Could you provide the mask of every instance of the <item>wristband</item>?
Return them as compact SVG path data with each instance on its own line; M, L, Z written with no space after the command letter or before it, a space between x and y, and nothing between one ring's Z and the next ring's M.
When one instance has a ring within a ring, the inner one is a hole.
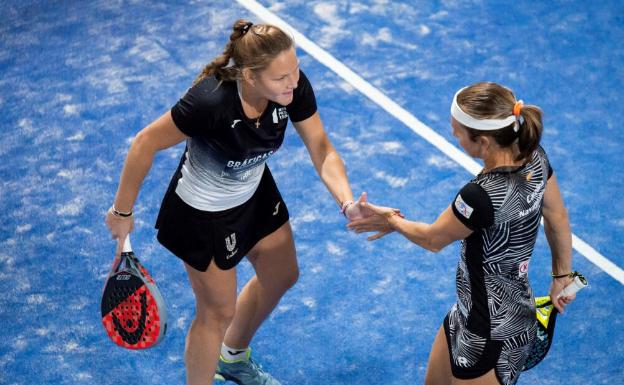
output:
M126 218L132 216L133 213L131 209L129 212L121 212L117 210L113 204L110 209L112 213L114 216Z
M351 200L347 200L342 203L340 213L344 215L346 218L346 211L347 209L350 205L355 203L355 202Z
M388 220L389 219L394 216L398 216L402 218L404 218L404 216L399 212L393 210L393 211L386 213L385 216Z
M554 279L556 279L568 277L573 277L575 274L575 272L569 272L571 273L557 275L553 273L551 273L551 277Z

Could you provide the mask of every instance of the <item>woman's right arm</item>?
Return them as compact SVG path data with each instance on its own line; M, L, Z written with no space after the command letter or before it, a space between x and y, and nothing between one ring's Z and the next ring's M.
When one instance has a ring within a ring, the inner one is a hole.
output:
M550 247L552 259L552 273L555 275L563 275L572 272L572 239L568 216L558 185L556 176L554 172L547 182L544 195L542 214L544 221L544 228L547 240ZM556 298L564 286L572 282L572 278L567 277L553 279L550 292L551 297L556 308L563 313L563 309L575 296Z
M114 201L114 206L117 211L124 212L130 212L138 195L142 183L151 167L156 152L173 146L188 138L176 126L169 110L160 117L140 131L133 140L122 169L119 184ZM119 255L123 242L128 234L132 231L133 223L132 216L126 217L115 216L109 209L105 221L111 232L112 238L118 240L117 255Z

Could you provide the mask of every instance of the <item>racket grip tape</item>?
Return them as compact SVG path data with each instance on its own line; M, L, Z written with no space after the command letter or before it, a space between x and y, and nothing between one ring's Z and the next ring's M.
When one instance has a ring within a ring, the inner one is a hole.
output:
M573 282L565 286L562 290L557 297L558 298L564 296L568 296L574 294L587 286L587 281L578 276L575 276Z
M130 242L130 238L129 233L125 239L122 251L124 253L133 251L132 250L131 244Z

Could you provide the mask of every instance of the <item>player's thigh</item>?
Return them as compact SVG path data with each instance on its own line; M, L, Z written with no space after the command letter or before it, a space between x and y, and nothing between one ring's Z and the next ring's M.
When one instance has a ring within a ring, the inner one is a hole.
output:
M429 357L425 381L425 385L451 385L453 380L451 369L449 352L443 325L441 326L438 331L432 345Z
M190 283L196 298L197 312L198 316L206 315L227 318L233 317L235 311L237 283L236 278L236 269L222 270L213 261L204 272L197 270L185 263L185 267L188 273Z
M295 246L292 231L289 220L275 231L262 239L254 246L248 255L248 259L252 263L259 281L267 285L277 285L290 287L298 280L299 272Z

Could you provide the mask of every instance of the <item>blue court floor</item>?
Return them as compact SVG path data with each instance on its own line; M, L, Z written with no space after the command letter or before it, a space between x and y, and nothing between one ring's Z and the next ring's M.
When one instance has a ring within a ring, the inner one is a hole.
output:
M179 146L159 153L137 201L133 246L154 277L166 299L171 325L166 339L156 348L139 352L120 349L108 340L100 323L100 295L115 247L102 220L113 199L123 161L133 135L177 102L203 66L222 51L233 22L240 17L260 22L244 1L55 1L0 1L0 211L0 384L184 384L183 340L194 314L194 300L182 263L157 244L153 227L160 200L183 149ZM543 144L556 171L575 235L621 269L624 265L624 172L623 165L624 122L624 3L617 1L587 2L571 1L429 1L260 1L262 5L454 145L447 112L455 90L482 79L499 82L512 88L518 97L545 110ZM346 224L314 170L301 140L290 127L284 145L268 163L291 213L301 272L299 283L289 291L253 340L254 356L284 384L419 384L423 383L429 349L444 316L455 300L454 273L459 253L458 243L434 255L393 234L373 243L346 231ZM433 222L472 174L302 48L297 49L302 68L313 84L326 130L345 162L354 193L367 191L372 202L399 207L411 219ZM573 264L591 283L557 322L554 344L544 362L521 377L518 384L624 384L623 284L576 250ZM530 267L531 282L537 295L548 294L550 254L542 231ZM238 267L239 287L253 274L248 262Z

